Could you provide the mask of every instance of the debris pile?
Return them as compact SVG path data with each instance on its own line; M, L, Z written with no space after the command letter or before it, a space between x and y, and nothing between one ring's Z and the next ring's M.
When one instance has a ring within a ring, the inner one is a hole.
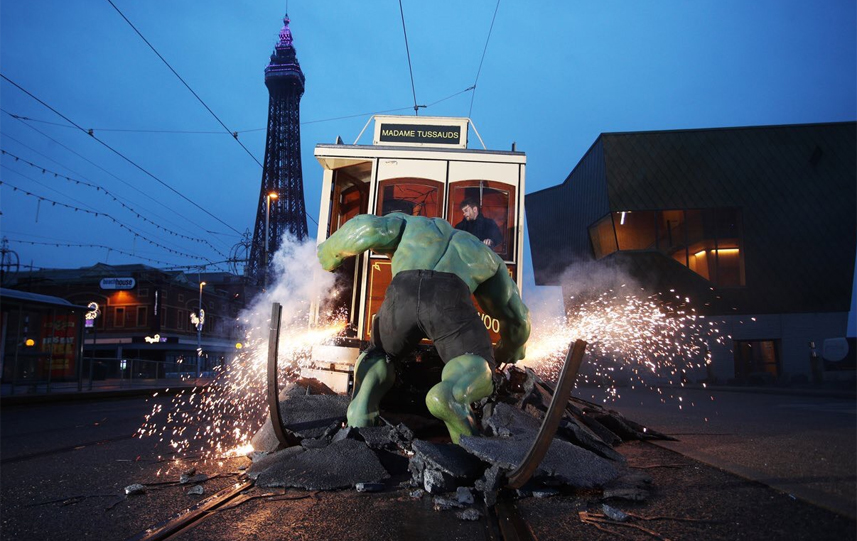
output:
M253 464L246 472L260 487L292 487L312 490L355 489L362 492L383 490L404 478L400 485L409 488L411 497L418 498L430 493L436 510L455 510L462 520L478 520L480 513L473 505L476 493L491 506L504 486L506 474L519 465L536 437L553 396L553 388L531 370L510 366L495 380L495 394L473 407L481 419L483 436L462 438L459 445L420 438L404 421L394 424L382 417L380 426L365 428L345 427L348 398L338 395L317 381L304 379L291 384L280 393L280 409L286 434L293 445L281 449L269 419L251 441L254 448ZM645 499L652 479L629 471L622 456L612 447L624 441L669 438L625 418L619 413L573 397L566 406L563 419L546 455L525 487L517 491L517 497L536 496L545 497L558 493L558 489L602 489L605 498Z

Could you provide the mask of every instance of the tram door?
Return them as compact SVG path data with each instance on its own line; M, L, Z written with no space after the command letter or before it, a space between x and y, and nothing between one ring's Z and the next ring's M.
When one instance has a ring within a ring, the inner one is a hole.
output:
M347 221L355 216L368 213L370 194L370 184L373 161L366 161L334 170L330 198L331 209L327 235L329 237ZM349 321L345 331L345 337L356 338L358 333L358 309L362 295L362 281L363 269L361 263L365 256L346 259L340 267L335 270L335 289L337 294L322 307L322 312L339 317L346 313Z

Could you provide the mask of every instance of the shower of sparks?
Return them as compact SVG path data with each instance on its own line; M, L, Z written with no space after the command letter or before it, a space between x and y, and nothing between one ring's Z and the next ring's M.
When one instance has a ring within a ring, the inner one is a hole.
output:
M723 345L728 337L721 334L719 323L697 314L695 309L689 307L690 299L674 296L668 303L656 295L634 294L623 286L618 291L610 290L593 299L585 300L571 299L572 308L564 321L554 320L535 327L528 343L526 363L546 380L556 380L569 345L575 338L588 342L587 355L578 380L580 385L600 387L606 394L604 402L618 398L620 389L626 386L632 389L638 387L651 388L663 396L665 387L683 387L687 382L706 378L711 360L709 346L716 344ZM684 406L679 398L679 410Z
M140 438L156 436L158 445L166 444L174 456L181 457L197 452L203 462L215 461L225 457L243 455L253 451L249 441L267 419L267 374L268 330L266 326L248 330L239 354L232 362L215 369L216 374L210 385L179 392L167 408L157 403L135 435ZM301 367L310 363L312 346L329 342L344 330L346 323L342 318L333 318L325 324L309 327L306 318L299 318L297 322L282 326L278 348L278 364L281 385L299 376Z

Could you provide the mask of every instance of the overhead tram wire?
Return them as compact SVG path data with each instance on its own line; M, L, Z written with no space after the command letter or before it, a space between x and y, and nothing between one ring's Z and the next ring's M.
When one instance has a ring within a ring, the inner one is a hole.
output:
M473 86L473 93L471 96L471 101L470 108L468 112L468 118L470 118L472 114L473 103L475 99L475 91L481 71L485 56L486 56L487 49L493 29L494 24L499 7L500 0L497 0L489 31L483 51L479 66Z
M181 82L202 105L233 138L250 157L264 170L264 166L243 144L238 138L237 133L229 129L203 100L198 95L165 59L111 0L106 0L129 25L146 44ZM304 214L318 226L318 223L311 214L304 209Z
M125 209L131 212L138 218L171 235L207 245L221 256L226 257L226 255L219 250L208 240L182 234L162 226L156 222L145 217L136 210L123 202L115 195L102 186L85 181L69 177L27 160L0 148L0 154L10 156L14 158L16 162L20 161L38 170L41 169L43 174L51 174L56 178L62 178L68 181L91 188L103 193L112 199Z
M89 128L94 132L116 132L139 133L163 133L186 134L204 134L223 135L223 131L198 131L176 130L157 130L135 129L123 129L101 128ZM68 128L72 129L75 127L65 124L47 121L9 113L7 113L15 119L46 124L64 128ZM244 133L241 130L234 133Z
M82 132L87 134L102 145L171 191L180 197L241 236L239 231L219 218L150 172L91 133L86 130L40 99L10 79L4 74L0 73L0 77L8 82L68 122L76 127Z
M403 1L399 0L399 4L406 50L408 62L413 95L414 104L413 108L416 116L418 116L418 110L421 106L417 105L417 101L411 60L407 36L404 16L402 2Z
M149 194L139 189L135 186L119 177L101 166L31 125L27 121L23 120L20 115L15 115L1 108L2 112L17 120L32 130L102 171L145 197L169 210L177 216L179 212L171 208L159 200L154 198ZM0 134L8 138L79 176L86 178L71 168L36 150L17 139L7 133L0 131ZM187 222L201 230L213 235L224 235L229 234L217 231L209 230L189 219L185 219ZM158 215L152 211L149 211L165 222L171 221ZM63 125L57 124L58 126L74 128L74 126Z
M217 121L233 138L250 157L258 164L260 168L265 168L262 164L243 144L237 137L237 133L229 129L224 123L177 72L170 64L154 47L111 0L106 0L135 32L192 94Z
M218 131L190 130L167 130L145 129L115 128L89 128L96 132L152 133L175 134L201 134L224 135L224 132ZM300 125L305 125L357 118L364 118L368 116L408 110L414 110L412 106L402 107L327 118L315 120L301 121ZM13 118L23 121L42 123L65 128L75 128L66 124L57 123L14 114L4 110L4 112ZM462 90L428 104L417 106L421 108L428 108L450 99L466 92L473 90L476 86L471 86ZM243 130L238 130L234 133L247 133L265 131L266 127Z

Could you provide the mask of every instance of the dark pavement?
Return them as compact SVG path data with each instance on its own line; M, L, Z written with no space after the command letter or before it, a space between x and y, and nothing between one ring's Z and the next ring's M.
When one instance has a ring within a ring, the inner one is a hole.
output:
M4 404L0 412L0 539L126 539L166 520L220 490L233 485L249 459L242 457L208 463L172 462L168 450L153 439L132 438L154 402L169 406L170 396L136 397L49 403ZM673 405L627 409L621 401L640 403L638 396L623 396L616 408L631 418L679 436L683 441L659 446L640 442L619 446L631 466L654 477L654 489L646 502L610 501L611 505L643 515L692 518L709 522L666 520L646 522L642 525L670 539L855 539L856 521L781 492L666 450L666 446L684 446L682 452L697 452L756 467L755 461L741 459L763 453L771 464L789 463L821 447L820 459L837 463L832 470L814 476L839 476L854 489L854 418L840 400L715 395L717 405L708 424L698 428L693 417L706 411L700 405L680 412ZM463 522L452 511L434 511L430 497L415 500L392 479L383 493L363 494L350 490L327 492L252 488L248 494L257 498L217 512L177 536L182 539L487 539L487 521ZM517 502L521 514L539 539L614 539L618 538L579 521L578 511L599 512L602 501L599 491L577 491L546 499L528 498ZM178 484L179 473L193 465L206 476L204 496L187 495L190 486ZM765 478L791 477L814 487L799 468L765 474ZM126 497L123 489L134 482L148 485L147 494ZM816 441L804 449L789 440L788 426L803 438ZM767 411L779 412L795 421L778 429ZM627 527L621 532L632 539L652 539L650 535ZM821 421L834 414L850 420L852 441L842 421ZM736 430L727 413L740 416L747 432ZM767 444L738 452L742 441Z
M677 442L658 442L664 447L725 470L765 484L804 500L853 518L857 517L857 399L820 394L782 394L709 390L671 390L660 395L650 390L621 389L617 400L607 406L619 411L629 418L677 438Z

